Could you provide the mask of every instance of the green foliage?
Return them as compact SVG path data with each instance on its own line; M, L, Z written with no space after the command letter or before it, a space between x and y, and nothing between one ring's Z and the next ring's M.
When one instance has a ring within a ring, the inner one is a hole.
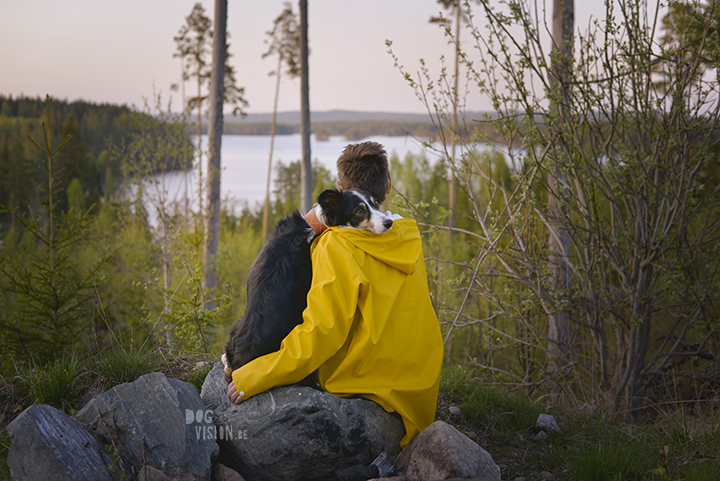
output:
M69 206L70 187L72 182L77 179L81 185L79 191L84 198L87 192L87 205L94 205L99 201L100 193L98 189L100 183L99 175L80 130L79 123L71 113L64 122L60 137L68 140L54 158L55 164L54 169L57 180L57 186L64 190L68 196L58 196L56 201L60 212L68 210ZM81 199L73 199L77 202Z
M276 178L274 187L275 202L273 208L275 221L287 215L294 209L298 209L301 204L300 195L301 161L298 160L286 166L279 162L276 168ZM314 199L325 189L332 188L336 188L336 178L328 169L316 162L312 165L312 175L313 187L312 198Z
M287 75L291 78L297 78L300 74L300 56L301 52L300 43L300 32L299 21L289 2L285 2L283 10L273 21L273 29L267 32L265 42L268 46L268 51L261 56L265 58L271 55L278 55L278 62L280 67L285 66ZM275 71L270 73L279 77L280 79L281 71Z
M116 180L121 177L119 164L107 158L106 142L121 143L133 129L130 123L131 108L106 104L97 104L80 101L71 102L50 98L46 99L0 95L0 203L24 213L30 208L35 210L40 208L37 184L42 181L43 156L27 142L27 136L42 138L41 120L45 117L51 144L56 145L69 134L73 137L66 149L56 160L56 174L62 188L66 189L73 178L80 179L87 193L86 202L87 206L97 205L100 197L104 195L108 186L102 177L108 168ZM7 214L0 214L0 228L6 228L14 219ZM65 198L57 198L59 208L65 209L67 205ZM60 170L60 163L67 164L67 169ZM45 113L45 105L49 103L49 114ZM4 151L6 143L10 151Z
M0 321L3 334L0 338L4 351L12 353L17 362L27 362L33 359L42 364L61 355L74 347L89 330L94 308L93 302L102 279L102 269L111 257L109 248L100 254L89 264L81 262L80 253L92 236L95 218L83 212L58 214L56 207L61 191L57 184L54 156L66 144L67 138L55 149L51 148L51 135L47 124L43 124L44 132L43 147L33 140L34 145L46 155L44 166L48 184L43 190L46 196L42 212L22 213L3 206L3 210L13 217L19 228L9 233L0 255L0 305L3 311ZM47 118L49 123L50 114L48 109Z
M67 198L68 208L76 213L86 211L86 206L85 197L83 191L83 186L78 178L74 178L70 183L67 189Z
M76 352L65 355L46 365L40 365L32 364L28 367L18 371L13 381L17 397L24 407L37 403L50 405L58 409L68 412L75 408L77 403L85 393L87 386L85 379L86 373Z
M163 311L156 317L147 319L156 332L161 325L161 331L165 336L169 346L187 351L209 353L213 350L212 339L208 334L213 332L217 324L228 320L228 314L231 307L231 300L227 292L215 292L213 308L207 308L208 294L202 285L202 274L203 268L200 258L202 239L195 230L186 240L184 249L182 244L178 245L178 254L172 263L184 271L183 276L176 285L164 292L165 302Z
M150 100L145 100L142 110L132 112L130 116L132 131L128 133L127 139L121 143L110 143L107 155L109 162L120 166L120 170L128 182L145 190L152 188L158 196L165 195L158 187L160 180L152 178L152 174L158 174L189 169L192 165L193 147L189 132L188 118L186 114L176 114L172 112L170 102L164 106L162 96L158 93ZM143 187L146 183L151 185Z
M8 138L24 138L27 133L37 137L42 135L41 129L37 129L38 121L46 115L46 107L49 103L50 115L49 126L52 131L60 133L64 121L71 115L77 120L81 134L87 144L91 156L96 157L104 150L108 139L114 142L119 142L131 131L130 118L131 109L128 107L109 104L98 104L79 100L71 102L50 97L46 98L14 97L0 94L0 137L4 135ZM51 142L56 143L61 139L53 137Z
M423 61L417 76L404 70L400 59L393 57L405 80L430 113L437 135L425 144L452 170L461 194L455 214L464 236L449 247L443 192L437 203L421 187L426 179L401 173L396 181L414 214L426 224L425 246L433 298L446 340L446 353L479 369L488 381L523 385L528 392L552 393L552 401L579 407L589 403L636 415L643 402L664 397L678 376L690 385L698 376L708 383L696 392L716 392L717 382L706 377L719 341L714 320L720 298L720 267L715 238L720 225L720 192L717 188L717 132L720 122L717 107L720 84L707 67L717 64L717 2L670 2L676 11L670 40L659 44L650 36L658 27L645 2L632 0L619 9L607 1L605 18L592 23L574 39L573 56L542 47L549 12L532 1L512 0L499 4L481 1L477 10L470 1L460 6L475 47L458 52L465 78L453 89L454 79L444 64L436 76ZM489 98L494 110L480 119L468 119L462 112L467 99L479 95ZM477 151L477 142L491 142L496 148L492 154ZM448 42L459 46L455 33L442 22ZM459 126L451 119L458 106Z
M18 136L9 140L4 136L0 136L0 204L21 212L26 213L31 206L37 208L36 194L36 186L40 173L35 164L26 154L22 139ZM0 213L0 224L8 225L13 223L13 217L7 213Z
M178 48L174 56L183 59L182 83L194 76L197 86L197 95L188 99L187 110L197 109L198 123L199 125L201 113L200 109L207 96L203 91L204 86L210 82L210 66L207 58L211 50L213 29L211 19L205 15L205 9L200 2L194 4L192 11L186 18L186 24L181 27L174 39ZM224 79L224 102L226 106L232 106L234 115L245 115L243 108L249 106L244 96L244 88L237 85L234 68L230 62L231 55L228 44L226 48L226 61Z

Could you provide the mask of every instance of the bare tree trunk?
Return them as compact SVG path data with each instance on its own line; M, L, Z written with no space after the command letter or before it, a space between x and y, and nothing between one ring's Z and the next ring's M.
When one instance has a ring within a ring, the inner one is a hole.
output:
M201 73L201 66L198 61L197 82L197 96L196 100L197 116L197 157L198 179L198 215L202 220L203 212L203 201L202 194L203 190L202 173L202 145L201 138L202 134L201 111L202 100L201 95L202 80Z
M274 140L276 129L276 117L281 77L281 73L283 57L282 52L280 52L278 60L277 76L271 129L271 137L266 190L263 218L263 242L266 242L268 231L269 209L270 185L271 181L272 163L274 144Z
M452 242L454 233L453 229L455 225L455 205L456 201L455 186L456 136L458 123L457 122L458 99L459 93L459 62L460 42L461 0L457 0L455 5L456 17L455 56L454 91L453 96L453 110L452 125L451 148L451 168L449 184L449 208L450 212L449 223L449 228L450 242Z
M309 211L312 207L312 172L310 138L311 133L310 116L309 93L309 63L308 40L308 9L307 0L299 0L301 42L301 125L302 147L303 154L301 170L301 209L303 213Z
M571 284L569 268L571 242L565 224L565 220L569 214L568 202L567 174L563 169L558 158L563 155L561 146L557 146L554 164L551 168L549 179L551 193L549 197L549 206L551 214L551 226L549 238L551 281L556 300L555 307L549 317L548 328L548 370L550 374L560 375L567 357L570 329L566 308L560 308L560 293L567 297ZM554 0L553 9L553 49L555 53L553 69L553 88L560 92L556 97L560 99L551 106L551 110L556 117L556 122L561 127L568 124L562 120L565 116L567 101L567 65L573 54L574 0Z
M213 290L216 286L218 265L217 258L220 211L221 149L223 125L223 104L226 49L227 0L215 0L214 30L213 41L213 57L211 76L209 121L208 126L209 146L208 165L207 213L205 221L203 287L206 292ZM206 303L206 309L214 309L213 294L209 294L211 299Z
M187 223L189 219L189 206L188 183L188 175L192 170L188 171L186 163L187 159L183 155L183 160L184 164L183 168L184 196L184 223ZM182 108L184 112L187 108L187 105L185 87L185 74L184 57L180 56L181 68L181 88Z

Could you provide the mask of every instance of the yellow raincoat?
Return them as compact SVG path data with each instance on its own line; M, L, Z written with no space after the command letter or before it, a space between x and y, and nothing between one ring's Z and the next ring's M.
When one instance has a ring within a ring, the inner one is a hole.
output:
M397 411L402 417L407 432L401 443L403 447L434 420L443 353L442 339L437 319L430 301L420 235L415 221L410 219L395 220L392 230L380 235L357 229L332 227L315 239L312 245L313 280L308 296L308 306L303 315L304 322L296 327L283 341L279 351L261 357L232 372L235 386L245 399L276 386L299 382L317 369L320 386L328 392L343 397L358 395L377 402L388 412Z

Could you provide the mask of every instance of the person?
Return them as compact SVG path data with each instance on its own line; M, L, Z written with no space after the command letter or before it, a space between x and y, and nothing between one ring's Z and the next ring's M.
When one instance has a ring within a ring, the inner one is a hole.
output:
M399 446L403 447L434 421L443 354L442 336L429 294L420 234L416 221L395 216L393 226L388 232L377 234L351 228L331 227L315 238L311 246L313 275L302 322L283 340L279 350L256 359L234 371L228 389L229 400L235 404L274 387L299 382L315 371L321 389L341 397L359 396L376 402L389 412L397 412L402 418L406 433ZM337 162L339 188L360 188L370 192L381 205L391 187L387 156L383 146L374 142L347 145ZM323 229L312 210L306 218L317 232Z

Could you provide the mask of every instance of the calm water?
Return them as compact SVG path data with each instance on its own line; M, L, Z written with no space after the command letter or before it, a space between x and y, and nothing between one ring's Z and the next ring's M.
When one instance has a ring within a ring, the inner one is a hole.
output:
M247 203L251 205L264 202L270 141L270 136L224 135L222 141L222 173L221 182L222 200L237 204ZM336 176L335 162L346 145L352 142L340 136L332 137L325 141L316 141L314 135L311 138L311 156ZM273 180L275 173L275 167L280 161L285 165L301 159L301 134L275 136L273 160ZM409 137L374 136L364 140L372 140L384 145L389 156L396 154L402 159L408 153L418 154L424 151L419 142ZM166 175L165 186L170 198L181 199L185 194L185 173ZM197 187L197 172L191 172L192 179L188 178L190 198L194 198L194 191ZM203 144L207 146L207 137L203 135Z

